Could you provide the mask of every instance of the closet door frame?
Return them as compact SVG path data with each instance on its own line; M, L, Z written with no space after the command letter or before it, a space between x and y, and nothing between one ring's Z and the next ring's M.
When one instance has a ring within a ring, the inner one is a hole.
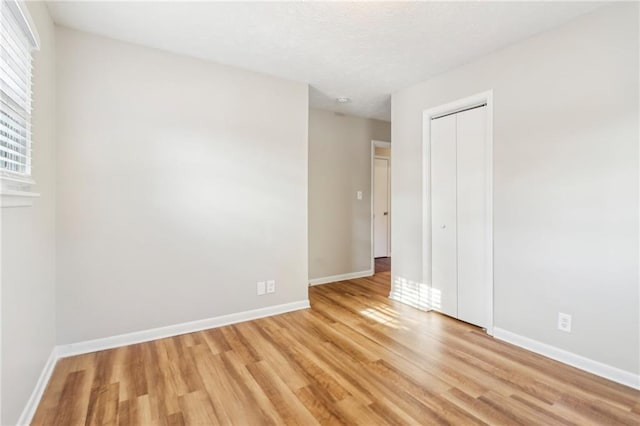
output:
M494 291L493 268L493 89L423 111L422 160L422 217L423 281L431 290L432 282L432 237L431 232L432 228L431 215L431 120L436 117L461 111L484 104L486 104L485 166L486 176L486 221L485 225L488 237L486 242L487 258L487 265L484 279L487 297L487 326L486 330L488 334L493 336L494 322ZM432 303L428 301L430 311Z

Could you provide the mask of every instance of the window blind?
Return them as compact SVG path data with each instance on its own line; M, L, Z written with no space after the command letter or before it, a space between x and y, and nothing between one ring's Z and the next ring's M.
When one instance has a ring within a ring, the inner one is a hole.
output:
M0 0L0 170L23 176L31 176L31 114L32 42L23 29L23 16L19 14L19 9L11 7L8 1Z

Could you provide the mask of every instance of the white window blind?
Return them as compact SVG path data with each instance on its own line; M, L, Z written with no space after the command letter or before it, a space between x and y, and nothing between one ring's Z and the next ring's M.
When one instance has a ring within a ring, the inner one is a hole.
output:
M32 51L35 47L25 16L18 5L10 0L0 0L0 170L5 175L16 175L28 178L31 174L31 119Z

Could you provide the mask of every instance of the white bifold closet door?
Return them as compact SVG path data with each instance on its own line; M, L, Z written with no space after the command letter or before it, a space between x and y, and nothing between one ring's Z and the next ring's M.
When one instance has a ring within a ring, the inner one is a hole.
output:
M433 308L455 318L486 328L488 324L488 289L486 285L487 249L486 206L487 193L486 162L486 108L479 107L431 120L431 190L432 222L432 292Z
M457 235L456 231L457 219L456 196L457 192L456 159L456 115L450 115L431 121L431 179L432 229L432 300L433 308L450 316L457 317Z

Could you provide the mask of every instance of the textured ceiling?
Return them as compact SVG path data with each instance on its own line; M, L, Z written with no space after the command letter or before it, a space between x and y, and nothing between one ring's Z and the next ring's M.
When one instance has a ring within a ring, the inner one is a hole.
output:
M311 106L360 116L390 120L390 93L555 26L603 5L591 2L410 2L363 3L309 2L301 3L239 2L227 3L205 2L48 2L50 11L57 24L121 40L304 82L310 83ZM334 99L340 96L350 97L352 102L340 106Z

